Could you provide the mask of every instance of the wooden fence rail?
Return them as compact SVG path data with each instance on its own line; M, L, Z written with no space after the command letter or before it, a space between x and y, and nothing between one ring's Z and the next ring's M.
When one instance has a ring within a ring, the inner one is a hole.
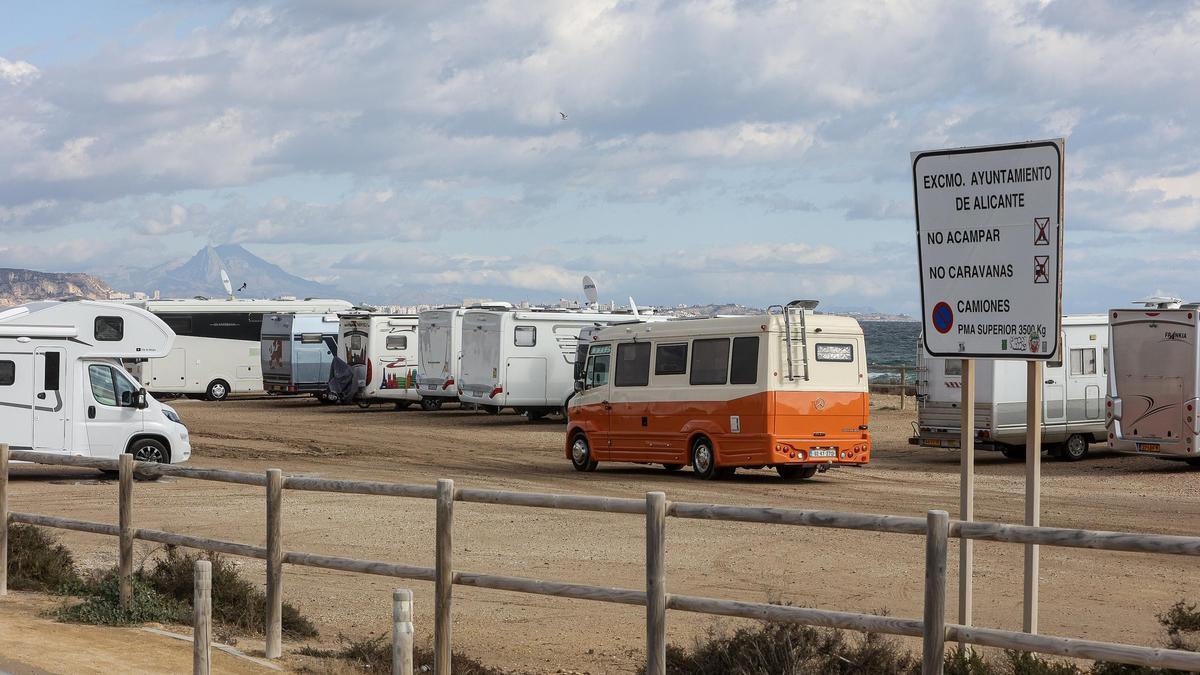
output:
M930 511L925 518L780 508L761 508L667 501L665 493L651 492L643 499L456 488L450 480L439 480L436 486L284 476L276 468L260 474L131 462L123 456L121 462L8 449L0 443L0 470L9 460L120 471L124 476L153 477L165 475L265 487L266 491L266 547L132 527L132 483L119 489L119 525L7 511L8 471L0 471L0 544L6 540L8 521L120 538L122 584L132 575L132 540L140 540L267 560L267 654L270 659L281 655L281 613L270 609L282 602L282 564L287 564L434 582L434 673L450 675L453 586L464 586L646 607L647 673L665 672L666 610L774 621L922 638L923 673L941 673L945 641L1155 667L1200 671L1200 653L945 624L947 540L951 538L1104 550L1200 556L1200 538L954 521L943 511ZM670 517L872 531L925 537L925 591L922 620L674 594L668 592L665 559L665 522ZM646 588L626 589L455 570L453 563L454 502L458 502L641 515L646 519ZM428 499L437 501L434 568L284 550L281 537L282 492L287 489ZM0 595L6 588L6 568L0 565Z

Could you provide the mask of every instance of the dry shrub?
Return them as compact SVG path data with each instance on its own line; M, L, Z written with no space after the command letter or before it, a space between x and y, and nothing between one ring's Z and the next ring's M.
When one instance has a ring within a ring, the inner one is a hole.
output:
M80 585L80 578L75 568L73 557L69 550L59 543L54 535L44 529L29 525L10 523L8 527L8 584L10 589L46 592L68 592Z

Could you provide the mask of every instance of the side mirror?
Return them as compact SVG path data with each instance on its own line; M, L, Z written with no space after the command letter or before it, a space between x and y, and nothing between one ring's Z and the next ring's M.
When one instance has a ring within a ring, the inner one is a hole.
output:
M145 409L148 407L147 392L145 388L141 388L137 393L137 403L136 407L139 409Z
M585 388L585 384L583 380L575 380L574 385L574 390L577 394L583 392Z

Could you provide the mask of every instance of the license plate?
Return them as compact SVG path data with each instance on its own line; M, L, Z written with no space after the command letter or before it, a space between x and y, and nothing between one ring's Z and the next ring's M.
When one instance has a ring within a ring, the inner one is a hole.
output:
M814 457L833 458L837 456L837 452L836 449L830 448L813 448L808 453L809 457Z
M1159 452L1161 448L1160 449L1160 444L1154 443L1137 443L1137 450L1140 452Z

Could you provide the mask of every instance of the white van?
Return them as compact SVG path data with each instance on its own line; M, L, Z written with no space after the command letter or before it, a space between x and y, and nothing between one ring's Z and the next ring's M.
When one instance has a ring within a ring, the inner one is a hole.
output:
M1043 442L1052 456L1073 461L1086 457L1090 444L1103 442L1105 438L1104 402L1107 391L1106 365L1108 354L1108 334L1105 315L1064 315L1062 343L1066 358L1046 362L1043 371ZM1026 363L1022 361L980 359L976 362L975 444L978 449L1001 451L1009 459L1025 459L1026 417ZM918 417L915 436L909 439L910 444L932 447L959 448L960 438L962 360L930 357L918 346Z
M333 402L328 387L331 363L337 348L340 320L338 314L272 313L264 316L261 332L261 363L264 387L270 394L311 394L322 402Z
M1109 368L1110 397L1107 403L1110 447L1118 450L1152 454L1165 459L1181 459L1200 466L1200 424L1197 420L1197 408L1200 403L1200 343L1196 336L1200 329L1200 305L1171 303L1167 308L1113 309L1108 314L1112 347Z
M463 308L445 308L425 311L419 314L418 327L419 356L418 383L422 409L429 411L438 409L446 402L458 401L458 385L461 369L463 316L467 310Z
M175 336L165 323L147 311L134 306L86 301L33 303L0 311L0 440L12 448L110 459L129 452L139 461L179 463L190 458L189 434L175 410L154 400L121 365L120 359L156 359L170 353Z
M420 400L417 390L418 341L417 336L418 316L410 314L379 314L353 313L340 315L337 356L354 369L357 385L356 403L365 408L375 402L394 402L397 409L403 409Z
M477 404L494 415L504 408L512 408L533 420L554 412L562 412L574 389L576 356L581 329L589 326L629 320L631 316L592 312L535 311L504 311L474 309L464 312L462 331L462 356L459 393L460 401Z

